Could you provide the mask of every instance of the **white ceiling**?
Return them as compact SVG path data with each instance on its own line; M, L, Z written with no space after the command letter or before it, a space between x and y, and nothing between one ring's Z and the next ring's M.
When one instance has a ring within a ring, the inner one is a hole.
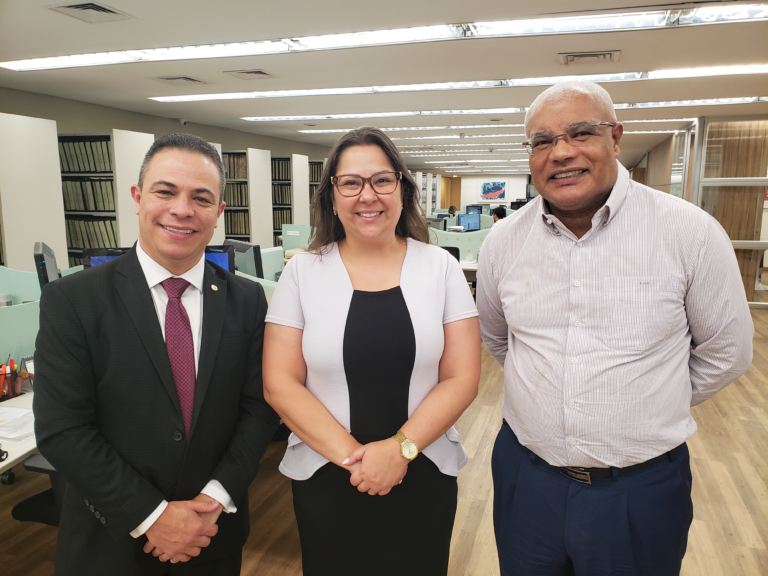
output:
M338 87L644 71L661 69L768 63L768 25L765 21L643 31L567 34L521 38L464 40L237 58L131 64L29 72L0 69L0 86L84 101L137 112L322 145L331 146L340 134L300 134L305 122L245 122L240 116L331 114L385 111L526 107L544 88L512 88L340 96L260 99L187 103L159 103L147 97L185 94ZM285 0L270 3L245 0L192 1L188 0L107 0L104 4L130 14L134 19L91 25L47 9L51 0L0 1L0 61L106 51L248 41L448 23L504 20L555 15L632 12L683 7L695 4L633 4L628 0L517 2L489 0L391 0L384 2L329 0ZM653 80L603 84L616 103L756 96L768 96L768 74L673 80ZM312 121L317 129L348 128L366 124L388 127L488 124L493 117L503 117L502 123L522 123L523 114L421 117ZM768 103L618 111L619 120L759 115L768 115ZM628 135L623 138L621 161L630 167L640 160L646 151L669 134ZM558 52L622 50L619 63L559 65ZM257 68L266 70L277 78L242 81L223 72ZM183 75L202 80L208 84L174 88L152 78ZM683 123L625 125L626 131L683 129ZM460 131L389 132L392 137L456 134ZM521 133L519 128L460 130L466 133ZM422 157L407 161L412 169L426 168ZM429 140L428 144L457 143L453 140ZM411 146L421 141L397 141ZM500 142L522 141L503 137ZM492 148L494 140L481 140Z

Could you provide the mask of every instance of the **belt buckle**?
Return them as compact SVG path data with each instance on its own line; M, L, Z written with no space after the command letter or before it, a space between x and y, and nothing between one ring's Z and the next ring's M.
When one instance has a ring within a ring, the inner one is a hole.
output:
M575 481L586 484L591 484L590 472L578 468L572 467L560 467L560 473L565 476Z

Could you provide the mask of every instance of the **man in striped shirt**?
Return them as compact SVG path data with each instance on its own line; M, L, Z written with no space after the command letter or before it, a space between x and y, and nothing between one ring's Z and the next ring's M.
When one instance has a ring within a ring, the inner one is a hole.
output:
M678 575L692 518L691 475L686 441L697 430L689 407L701 403L744 373L751 363L753 327L736 259L725 231L712 217L690 203L633 182L617 160L622 130L608 93L596 84L575 82L556 85L543 92L527 111L525 125L532 178L540 196L495 226L485 241L478 265L478 303L483 339L490 353L505 367L504 423L495 444L492 464L495 490L494 522L502 574Z

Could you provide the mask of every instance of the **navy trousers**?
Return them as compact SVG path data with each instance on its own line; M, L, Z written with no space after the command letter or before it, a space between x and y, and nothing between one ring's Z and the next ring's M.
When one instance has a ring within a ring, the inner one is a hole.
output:
M671 452L671 458L638 471L593 481L589 484L580 483L566 477L519 443L506 421L496 439L492 459L494 490L494 526L502 576L574 575L583 576L678 576L686 549L688 532L693 516L689 452L685 443Z

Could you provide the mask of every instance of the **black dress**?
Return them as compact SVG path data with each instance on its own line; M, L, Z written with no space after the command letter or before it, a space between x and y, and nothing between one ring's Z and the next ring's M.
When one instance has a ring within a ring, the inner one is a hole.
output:
M457 504L457 483L455 477L444 475L425 455L419 455L409 466L402 484L394 487L387 496L372 496L351 485L349 472L331 463L325 465L306 481L293 481L294 505L299 528L305 576L443 576L447 573L450 541ZM397 288L379 292L354 291L347 319L343 344L344 366L349 390L351 434L363 444L390 438L407 420L410 381L416 353L415 337L412 323L401 289Z

